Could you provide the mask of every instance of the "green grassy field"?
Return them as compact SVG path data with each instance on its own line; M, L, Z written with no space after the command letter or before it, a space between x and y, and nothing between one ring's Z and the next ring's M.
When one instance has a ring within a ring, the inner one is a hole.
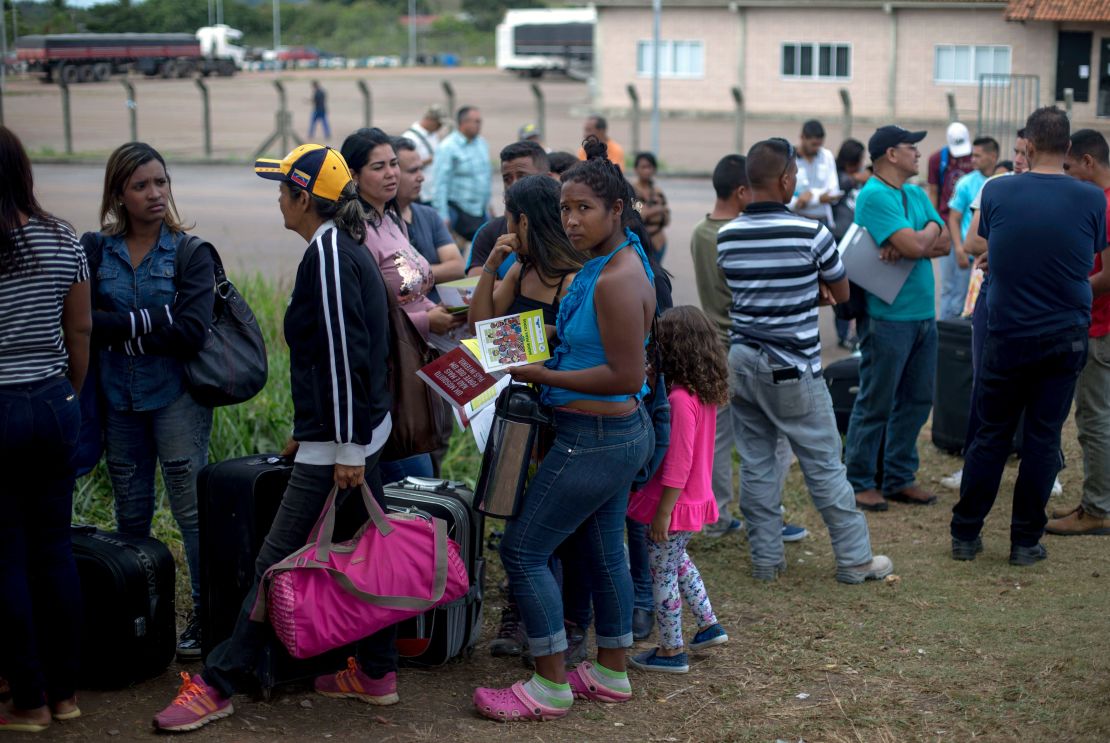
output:
M1110 741L1110 658L1103 647L1110 617L1110 538L1045 538L1050 559L1029 569L1007 565L1009 502L1017 463L1008 466L1000 497L984 533L985 552L970 564L950 560L947 523L956 494L938 489L938 479L961 466L959 460L931 447L927 425L920 438L920 482L942 496L931 508L893 504L888 512L868 515L874 549L894 559L896 575L882 583L851 587L837 584L827 531L808 499L799 470L793 467L784 496L788 518L809 528L811 537L787 546L788 572L773 585L752 581L744 537L696 538L690 549L731 642L693 657L690 675L632 674L636 697L632 704L612 706L580 703L566 719L536 727L498 725L477 719L469 710L469 692L476 683L509 683L523 677L519 662L490 659L484 644L496 631L502 570L491 554L484 637L473 658L430 671L403 671L403 703L381 714L358 705L312 698L324 717L305 716L295 701L251 706L201 739L316 736L324 727L340 739L365 739L368 724L392 740L697 741L821 741L862 743L908 741ZM286 354L279 328L288 288L249 279L238 284L266 328L272 375L266 390L248 404L218 410L210 449L213 461L281 447L291 423ZM111 526L111 495L102 469L81 481L75 502L76 518ZM469 434L456 433L445 466L445 476L473 482L479 461ZM1070 422L1063 437L1069 467L1061 473L1065 494L1050 506L1076 503L1082 478L1081 454ZM155 534L169 543L183 566L179 536L163 502L156 517ZM187 603L184 572L179 571L179 597ZM162 683L152 694L159 701L170 689ZM139 709L157 706L145 697ZM149 684L131 693L148 694Z

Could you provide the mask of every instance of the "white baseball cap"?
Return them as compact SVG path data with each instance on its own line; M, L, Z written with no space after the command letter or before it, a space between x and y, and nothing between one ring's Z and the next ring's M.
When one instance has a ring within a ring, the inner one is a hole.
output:
M955 122L949 125L946 135L947 139L947 145L951 155L958 158L970 155L972 148L972 144L968 128L963 123Z

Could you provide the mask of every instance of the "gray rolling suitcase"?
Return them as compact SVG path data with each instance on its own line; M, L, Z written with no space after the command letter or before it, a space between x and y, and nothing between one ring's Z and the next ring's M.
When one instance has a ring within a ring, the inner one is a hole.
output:
M485 570L483 544L484 516L474 508L474 495L463 483L430 478L409 477L402 481L385 485L385 500L388 511L410 513L443 519L448 524L448 537L457 542L470 579L470 589L464 597L398 625L397 648L403 663L422 666L440 665L460 655L470 656L481 633Z

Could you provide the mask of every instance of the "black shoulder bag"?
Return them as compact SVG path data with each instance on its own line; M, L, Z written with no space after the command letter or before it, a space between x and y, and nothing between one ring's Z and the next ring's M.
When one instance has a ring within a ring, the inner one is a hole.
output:
M213 316L207 330L204 346L199 353L184 363L187 387L198 403L207 407L215 407L245 402L262 390L268 378L268 365L265 343L253 311L226 275L221 259L213 246L197 236L185 236L178 246L175 260L176 274L181 277L198 247L207 247L214 260L214 301Z

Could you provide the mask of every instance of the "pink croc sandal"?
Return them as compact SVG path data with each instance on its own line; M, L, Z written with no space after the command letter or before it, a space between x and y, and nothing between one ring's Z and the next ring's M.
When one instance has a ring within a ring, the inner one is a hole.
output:
M475 690L473 701L479 713L488 718L502 722L513 721L548 721L565 716L569 710L542 705L525 691L523 682L517 682L510 687L501 689L479 688Z
M631 692L621 692L613 690L595 683L587 672L593 665L588 661L584 661L566 675L575 698L584 699L605 703L616 703L629 701L632 696Z

